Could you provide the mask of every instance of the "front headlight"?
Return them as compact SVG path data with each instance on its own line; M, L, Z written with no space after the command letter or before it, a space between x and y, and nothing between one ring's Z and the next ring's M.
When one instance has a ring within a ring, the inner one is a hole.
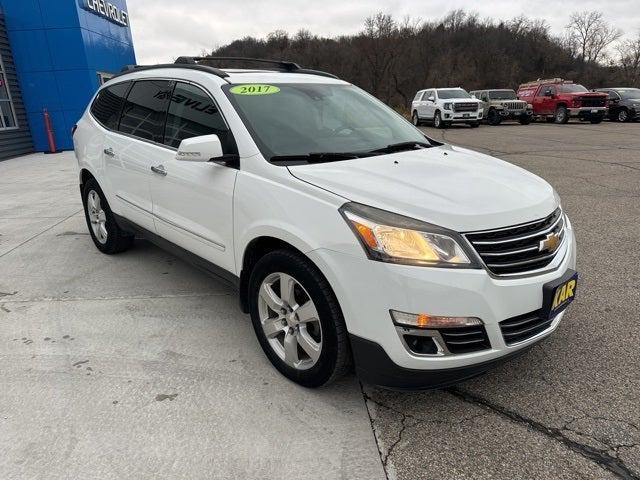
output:
M382 210L356 203L347 203L340 208L341 213L357 237L370 259L384 262L426 266L469 268L476 268L475 264L470 260L471 256L461 247L462 239L460 235L454 232L423 222Z
M451 110L451 108L452 104L449 102L445 103L444 102L443 108L446 110Z

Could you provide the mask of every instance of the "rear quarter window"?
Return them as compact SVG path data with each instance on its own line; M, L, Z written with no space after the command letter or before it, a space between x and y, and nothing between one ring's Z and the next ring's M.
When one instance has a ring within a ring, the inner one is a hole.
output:
M105 127L113 130L117 129L119 119L125 100L126 96L132 82L122 82L103 89L97 95L90 109L91 113L95 119Z

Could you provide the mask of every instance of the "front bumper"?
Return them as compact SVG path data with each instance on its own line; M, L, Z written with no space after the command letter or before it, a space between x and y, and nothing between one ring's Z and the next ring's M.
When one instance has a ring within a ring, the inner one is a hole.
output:
M533 113L532 110L507 110L503 109L498 111L500 115L503 119L517 119L529 117L532 117Z
M572 117L581 117L600 116L604 116L608 111L607 107L578 107L576 108L568 108L569 115Z
M428 372L421 377L427 384L419 385L411 383L410 388L429 388L442 383L435 378L444 373L446 382L463 372L461 379L485 370L495 363L533 345L553 332L562 320L563 313L557 315L547 329L519 343L506 345L499 323L504 320L538 310L542 305L544 284L562 277L568 269L576 269L575 238L572 229L568 223L566 241L545 273L534 276L514 278L502 278L493 276L483 269L452 269L409 266L383 263L369 260L363 255L359 257L325 249L315 250L307 254L318 266L330 282L341 306L350 335L379 346L392 365L402 370ZM420 355L410 352L401 338L390 316L389 309L398 311L443 316L477 317L483 320L490 347L476 352L447 355ZM368 359L359 355L362 348L354 347L354 358L357 370L366 378L372 377L367 372L372 369ZM381 378L373 382L397 388L403 386ZM457 372L454 376L446 371L452 369ZM398 374L400 378L405 378L405 374Z
M451 111L443 110L442 119L447 122L460 123L478 121L483 118L483 114L482 110L478 111L466 112L455 112Z

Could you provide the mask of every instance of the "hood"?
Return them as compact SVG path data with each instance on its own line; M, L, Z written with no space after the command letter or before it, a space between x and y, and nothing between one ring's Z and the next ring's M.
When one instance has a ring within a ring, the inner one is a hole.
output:
M456 98L452 99L439 99L443 102L450 103L472 103L470 102L482 103L476 98Z
M469 150L448 145L426 149L336 162L293 166L289 167L291 174L299 179L339 195L348 200L364 204L407 216L460 232L480 230L508 226L543 218L548 215L559 205L553 189L546 181L523 169L498 159Z

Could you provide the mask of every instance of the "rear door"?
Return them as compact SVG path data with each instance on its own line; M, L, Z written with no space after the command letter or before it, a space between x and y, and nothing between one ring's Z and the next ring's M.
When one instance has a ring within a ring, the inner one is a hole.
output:
M111 191L115 193L116 212L147 230L155 231L149 182L154 174L151 169L155 165L160 164L165 159L172 156L172 152L163 143L164 126L169 100L173 87L173 82L166 80L140 80L135 82L128 93L116 131L106 134L104 146L106 173L111 184Z
M233 252L233 193L238 169L210 162L192 162L175 159L176 151L183 139L216 133L220 139L225 154L238 154L233 136L212 96L198 85L184 82L177 82L169 104L164 141L165 147L171 149L169 154L164 157L160 165L155 166L164 173L153 175L150 185L157 233L164 238L232 273L236 270Z

